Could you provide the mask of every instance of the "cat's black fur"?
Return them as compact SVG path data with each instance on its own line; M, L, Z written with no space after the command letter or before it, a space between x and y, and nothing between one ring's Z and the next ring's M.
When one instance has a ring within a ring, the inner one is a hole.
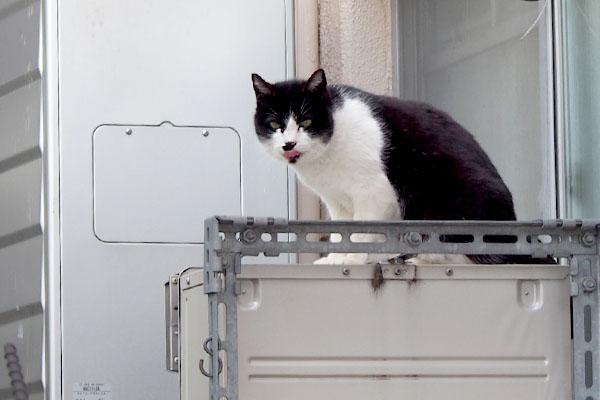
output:
M386 150L382 156L387 175L403 205L403 219L408 220L516 220L512 195L488 156L471 134L447 114L425 103L412 101L404 101L397 98L374 95L354 88L329 86L329 94L334 99L340 90L358 96L370 104L373 112L385 125ZM526 257L509 257L494 255L468 257L478 263L509 263L532 262ZM460 241L461 237L448 237L453 241Z
M398 197L402 199L405 220L516 220L512 195L489 158L471 134L445 113L425 103L405 101L390 97L372 95L360 91L361 97L366 98L379 119L385 123L386 151L382 156L388 178L396 190Z

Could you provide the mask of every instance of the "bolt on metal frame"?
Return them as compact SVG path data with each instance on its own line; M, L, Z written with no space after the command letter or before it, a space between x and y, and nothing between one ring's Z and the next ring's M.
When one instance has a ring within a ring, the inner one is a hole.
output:
M599 263L598 230L600 220L556 220L525 222L509 221L323 221L289 221L285 219L240 217L213 217L205 220L204 292L209 298L209 336L203 345L210 358L210 366L208 371L201 365L202 373L210 378L209 395L211 400L238 400L238 366L237 297L241 291L237 276L241 271L241 261L243 256L277 256L281 253L371 253L402 254L439 253L481 255L526 255L534 257L555 257L569 259L571 285L573 337L573 400L600 400L600 357L599 292ZM339 242L309 241L306 236L311 233L324 234L339 233L343 239ZM352 242L354 233L383 235L386 240L375 242ZM225 305L226 338L222 341L219 334L220 303ZM226 355L226 380L220 379L224 364L219 352ZM454 271L449 267L445 274L450 278ZM460 236L460 244L451 240Z

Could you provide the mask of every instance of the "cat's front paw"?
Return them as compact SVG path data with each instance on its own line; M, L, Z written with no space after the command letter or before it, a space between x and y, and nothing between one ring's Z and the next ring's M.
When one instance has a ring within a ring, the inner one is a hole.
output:
M331 253L327 256L316 260L313 264L330 265L339 265L344 264L344 261L347 255L346 253Z
M343 260L342 264L349 265L362 265L367 263L368 261L369 255L365 253L348 253Z
M420 254L413 257L406 259L404 263L409 265L436 264L443 264L444 262L443 254Z
M472 264L472 262L469 258L464 255L456 254L421 254L405 260L405 264L413 265L418 264Z
M390 258L396 255L384 254L351 253L331 253L327 256L316 260L313 264L330 265L356 265L373 264L379 262L386 262Z

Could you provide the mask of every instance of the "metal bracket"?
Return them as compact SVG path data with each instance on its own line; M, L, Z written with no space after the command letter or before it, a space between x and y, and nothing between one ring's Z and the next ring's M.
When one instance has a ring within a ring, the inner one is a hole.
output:
M598 320L600 315L600 297L597 288L600 268L598 255L593 256L573 256L571 271L576 272L571 277L572 297L573 349L573 385L574 399L600 399L600 325ZM586 240L584 234L580 240Z
M210 400L239 400L237 365L237 296L240 292L237 277L241 270L241 257L259 255L274 256L284 253L376 253L399 254L440 253L478 255L522 255L536 257L566 257L572 260L570 270L574 310L573 317L575 334L573 354L574 378L574 399L600 399L599 371L600 338L598 299L598 228L600 220L556 220L527 222L507 221L291 221L272 218L214 217L205 220L205 272L204 289L209 299L209 338L207 342L207 352L212 355L210 373L202 369L210 379L209 392ZM415 271L401 266L390 266L386 272L385 279L408 279ZM374 242L352 242L353 233L384 235L385 240ZM342 239L338 242L311 241L309 237L334 234ZM226 341L219 337L218 318L225 318L227 334ZM219 385L219 376L224 364L226 365L227 383L223 386ZM448 267L444 272L447 277L453 277L456 271ZM341 269L342 276L351 276L351 268ZM225 304L225 315L220 315L219 304ZM226 363L221 360L219 350L226 356Z
M171 275L168 282L165 283L165 306L166 328L166 367L168 371L177 372L179 371L179 275Z

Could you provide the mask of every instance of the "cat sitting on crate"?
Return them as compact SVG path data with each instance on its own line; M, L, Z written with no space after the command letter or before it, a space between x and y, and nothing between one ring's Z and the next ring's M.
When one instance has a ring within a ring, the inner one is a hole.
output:
M295 80L270 84L254 73L252 79L257 101L255 127L259 141L270 154L292 166L300 180L318 194L324 202L333 220L516 220L511 193L487 155L471 134L445 113L427 104L372 94L349 86L327 84L325 72L319 68L307 81ZM515 261L503 256L477 256L422 254L406 261L410 263L498 263ZM360 264L376 261L378 255L332 253L315 262L325 264ZM366 235L352 240L365 241L372 239ZM334 234L331 241L340 240Z

